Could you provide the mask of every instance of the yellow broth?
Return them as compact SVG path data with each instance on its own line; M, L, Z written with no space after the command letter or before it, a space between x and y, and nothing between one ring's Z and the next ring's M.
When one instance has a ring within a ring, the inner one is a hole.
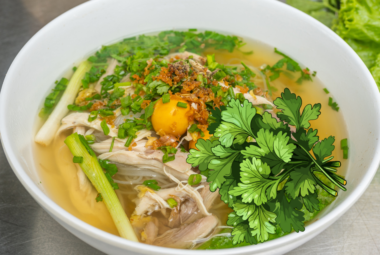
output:
M94 201L97 194L94 188L88 193L84 193L80 190L77 175L77 169L72 160L72 156L64 142L65 137L71 133L71 130L56 139L50 146L46 147L35 144L35 151L37 159L39 173L42 183L48 194L57 204L76 217L85 222L95 227L112 234L118 235L117 230L103 202ZM324 86L315 77L313 82L305 81L300 85L294 81L299 77L298 73L293 73L294 78L292 79L283 74L276 80L270 83L274 87L272 99L276 99L286 86L294 93L301 97L303 101L303 106L309 104L322 103L321 114L317 120L311 122L311 127L318 130L318 134L321 140L331 135L335 136L336 141L335 143L336 149L333 153L334 159L342 162L342 166L339 171L341 175L347 167L347 160L343 160L343 154L339 144L342 139L347 138L347 134L344 122L341 114L333 110L328 104L329 96L323 90ZM283 57L274 53L273 47L254 41L250 41L243 50L252 50L255 52L251 55L246 55L239 51L231 53L225 51L207 50L205 54L214 53L217 62L225 64L239 64L242 62L259 68L265 64L273 65ZM119 184L120 190L116 191L129 217L134 210L135 204L131 201L136 197L136 193L130 185L125 185ZM232 211L218 199L214 207L210 209L210 212L218 216L223 224L226 222L228 213ZM263 84L258 83L257 85L263 87ZM306 65L311 63L301 63Z

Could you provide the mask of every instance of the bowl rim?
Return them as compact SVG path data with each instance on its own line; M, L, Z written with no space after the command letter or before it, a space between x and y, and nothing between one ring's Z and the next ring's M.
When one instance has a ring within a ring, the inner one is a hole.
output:
M11 142L7 135L7 131L5 123L3 119L5 108L5 97L10 86L9 81L12 76L16 75L19 61L22 61L23 56L33 44L39 40L39 37L57 24L64 21L70 15L76 13L80 13L88 8L94 7L106 2L108 0L97 0L83 3L69 10L55 18L37 32L23 47L13 61L5 76L0 95L0 126L1 142L7 159L13 171L21 183L37 202L51 215L57 220L66 224L77 231L108 244L116 247L133 251L146 253L151 252L158 254L194 254L197 252L193 250L176 249L160 247L130 241L106 232L90 225L72 215L57 204L37 186L24 170L16 158L15 153L11 148ZM315 222L307 226L307 231L299 233L291 233L285 236L256 245L249 246L215 250L203 250L202 254L238 254L246 252L255 252L266 251L272 247L276 248L299 239L305 240L310 235L315 232L321 231L335 221L353 205L363 194L370 184L377 170L380 163L380 157L374 157L363 179L356 189L356 192L351 194L348 198L322 218ZM369 84L371 91L377 98L377 104L380 109L380 95L375 82L366 66L355 52L351 49L347 43L326 26L304 13L281 2L275 1L257 0L268 4L281 5L284 10L290 12L312 24L314 29L318 29L324 32L328 36L333 37L355 61L358 66L368 78L372 79L372 84ZM380 141L377 141L375 155L380 155ZM377 120L380 123L380 113Z

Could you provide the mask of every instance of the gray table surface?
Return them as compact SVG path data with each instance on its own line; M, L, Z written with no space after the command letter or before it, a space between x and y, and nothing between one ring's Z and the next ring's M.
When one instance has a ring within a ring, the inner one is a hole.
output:
M0 254L27 254L40 255L47 254L51 255L72 254L103 254L76 238L52 219L34 200L27 192L15 176L4 154L3 148L0 146ZM288 254L380 254L380 170L364 195L345 215L319 236ZM42 27L57 16L75 6L81 4L85 0L0 0L0 85L13 59L26 42Z

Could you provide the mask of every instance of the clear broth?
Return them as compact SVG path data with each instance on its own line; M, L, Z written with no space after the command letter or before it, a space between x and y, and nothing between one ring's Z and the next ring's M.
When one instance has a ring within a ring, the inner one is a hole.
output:
M48 194L57 204L70 213L81 220L95 227L112 234L118 235L118 232L104 203L95 201L96 193L95 188L87 193L82 192L79 188L76 166L72 162L72 156L70 152L63 142L65 138L70 133L66 133L59 137L50 146L46 147L35 144L35 151L38 164L39 175L42 183ZM342 115L328 106L328 100L331 95L327 95L323 90L324 86L316 77L313 82L307 81L299 85L292 79L282 74L281 77L270 84L277 89L273 93L273 99L279 96L286 86L294 93L302 97L303 105L309 104L322 103L321 114L318 120L310 122L313 129L318 129L318 134L321 140L331 135L335 136L336 141L335 143L336 149L333 153L334 158L342 162L342 167L339 174L343 174L347 168L347 160L343 160L343 155L339 145L341 139L347 138L347 133ZM207 50L205 54L215 53L216 61L225 64L239 64L243 61L245 63L259 68L264 64L274 65L282 57L274 53L273 48L260 42L254 41L249 41L243 50L253 50L254 54L250 55L246 55L239 51L231 53L224 51ZM128 216L134 211L135 205L132 201L137 195L129 185L119 185L121 189L116 191L121 201ZM226 206L215 208L209 211L220 218L222 222L225 222L228 214L231 210ZM298 73L294 75L298 79Z

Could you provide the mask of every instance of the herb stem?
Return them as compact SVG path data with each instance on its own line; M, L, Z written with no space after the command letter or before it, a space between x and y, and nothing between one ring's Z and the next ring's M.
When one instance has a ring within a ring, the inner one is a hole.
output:
M310 153L304 148L300 145L299 146L300 148L304 150L314 163L319 170L333 183L341 189L345 191L346 191L346 188L340 185L340 183L339 183L335 180L321 167ZM327 187L326 184L325 186Z

